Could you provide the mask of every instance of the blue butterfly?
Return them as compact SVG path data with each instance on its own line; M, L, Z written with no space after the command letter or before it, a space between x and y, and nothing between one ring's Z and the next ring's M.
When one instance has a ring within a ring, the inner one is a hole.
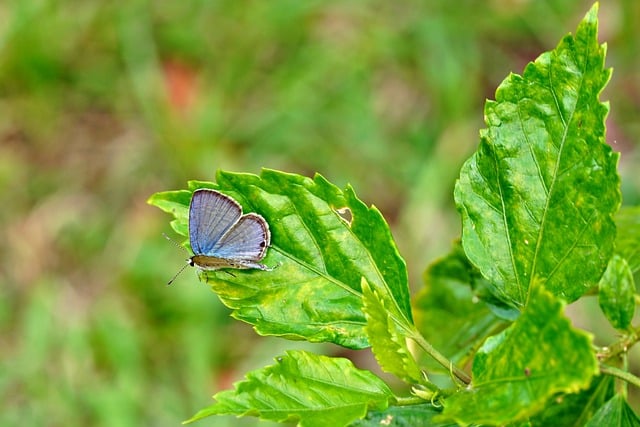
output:
M273 269L259 263L265 256L270 243L270 233L268 223L261 215L254 213L243 214L241 205L232 198L215 190L207 189L198 189L193 193L189 209L189 234L190 244L194 255L187 260L187 265L180 270L169 283L170 285L186 266L195 266L202 270L215 270L231 268L238 269L257 269L269 271Z

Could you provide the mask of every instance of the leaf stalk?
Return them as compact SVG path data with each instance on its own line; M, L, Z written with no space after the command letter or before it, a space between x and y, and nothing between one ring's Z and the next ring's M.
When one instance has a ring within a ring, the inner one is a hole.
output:
M461 382L465 385L471 384L471 377L465 372L456 366L448 359L434 348L421 334L414 330L409 333L410 334L409 338L416 342L421 348L442 366L447 369Z
M628 383L640 388L640 378L630 373L620 369L604 364L600 364L600 372L604 374L610 375L622 379Z

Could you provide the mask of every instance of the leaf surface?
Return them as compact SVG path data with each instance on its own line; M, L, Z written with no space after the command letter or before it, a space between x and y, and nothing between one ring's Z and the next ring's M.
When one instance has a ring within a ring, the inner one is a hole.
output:
M366 322L362 309L361 277L365 278L372 288L390 297L395 309L408 324L412 322L406 266L398 251L387 224L376 207L368 207L358 199L350 186L342 191L317 174L314 179L271 170L264 170L260 176L219 171L216 183L193 181L189 183L189 192L202 188L214 188L232 197L242 205L245 212L257 212L267 220L271 231L271 246L263 263L276 268L272 271L243 270L203 272L203 276L225 304L232 309L234 317L253 325L257 333L317 342L331 342L350 348L363 348L369 346L364 329ZM173 227L178 232L187 234L187 215L190 193L184 191L157 193L148 201L175 216Z
M189 422L213 415L257 416L262 419L280 422L289 421L298 422L300 426L315 427L347 425L357 419L364 417L368 410L385 410L394 395L384 382L370 372L355 368L348 359L326 357L302 351L288 351L285 356L276 359L276 364L247 374L246 380L235 384L235 389L218 393L213 397L217 402L197 413Z
M407 345L407 332L402 330L393 307L389 307L390 301L371 288L363 277L362 283L364 310L367 321L366 331L373 353L381 368L386 372L393 374L408 383L423 383L422 373Z
M472 386L447 398L443 415L462 424L476 423L481 424L501 425L531 417L543 408L548 400L556 393L575 393L589 386L594 375L598 373L597 361L592 350L592 337L572 327L570 322L563 314L563 303L542 287L538 285L533 287L530 303L514 323L502 333L489 338L475 356L472 370L473 374Z
M420 405L400 406L392 406L383 411L372 411L367 414L366 419L358 420L351 424L351 427L379 427L383 426L400 427L457 427L456 423L439 422L434 419L440 414L442 408L437 408L430 404L418 404Z
M600 408L596 414L589 421L586 425L586 427L635 427L640 426L640 419L621 394L616 395Z
M621 330L626 329L630 326L635 310L635 285L633 275L626 260L618 255L614 255L611 259L599 283L599 288L598 301L601 309L613 327Z
M603 404L613 396L614 392L614 382L613 377L606 375L601 375L594 378L590 387L578 393L564 394L555 395L550 398L545 405L543 410L529 420L532 426L584 426L593 416Z
M640 269L640 206L623 206L615 217L617 230L618 230L616 242L616 252L626 259L633 274L637 273Z
M455 199L463 221L463 244L466 254L493 286L495 296L515 307L525 306L531 282L543 281L547 289L571 302L597 283L613 251L615 227L612 217L620 205L619 177L616 171L618 157L605 142L605 120L609 105L599 102L599 95L610 78L610 69L604 69L605 47L597 42L597 4L580 23L575 36L567 35L553 51L544 53L526 67L522 76L513 73L497 88L495 101L486 101L485 120L488 128L482 131L479 149L464 165L455 188Z
M495 333L507 323L496 316L484 301L482 293L487 284L478 271L468 260L460 244L456 243L449 254L433 263L424 274L424 286L414 298L414 313L416 326L425 339L456 365L465 361L490 333ZM436 364L428 357L424 361L429 368L442 371L442 367Z

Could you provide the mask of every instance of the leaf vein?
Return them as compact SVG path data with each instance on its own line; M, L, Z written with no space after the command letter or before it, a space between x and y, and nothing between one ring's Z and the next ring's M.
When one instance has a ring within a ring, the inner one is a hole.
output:
M544 235L545 227L552 197L557 182L558 182L560 166L568 136L569 124L572 121L576 106L570 113L568 120L564 117L557 92L554 86L554 79L552 75L553 66L549 66L548 71L548 78L549 90L553 98L556 109L563 126L563 132L561 138L553 173L551 179L551 184L546 199L537 239L536 240L536 246L529 279L529 285L535 278L535 272L537 268L538 258ZM551 273L547 278L548 281L558 268L562 260L568 256L568 251L563 256L560 262L556 263ZM577 91L575 92L580 93L583 87L585 70L583 68ZM571 250L575 246L575 242L570 249Z
M496 169L497 185L500 197L501 206L502 208L500 213L502 217L502 223L506 235L510 260L516 282L517 288L521 294L519 299L522 300L522 287L520 283L520 278L517 269L509 225L507 218L507 211L502 185L500 178L500 169L498 163L497 154L495 150L492 150L493 162ZM498 269L501 275L503 275L502 271ZM506 282L508 279L503 276Z

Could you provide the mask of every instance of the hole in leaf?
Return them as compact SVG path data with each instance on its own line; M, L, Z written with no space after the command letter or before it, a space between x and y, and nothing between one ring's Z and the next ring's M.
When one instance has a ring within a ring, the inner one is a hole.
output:
M343 207L341 208L334 209L334 210L338 215L347 225L351 226L352 216L351 210L347 207Z

